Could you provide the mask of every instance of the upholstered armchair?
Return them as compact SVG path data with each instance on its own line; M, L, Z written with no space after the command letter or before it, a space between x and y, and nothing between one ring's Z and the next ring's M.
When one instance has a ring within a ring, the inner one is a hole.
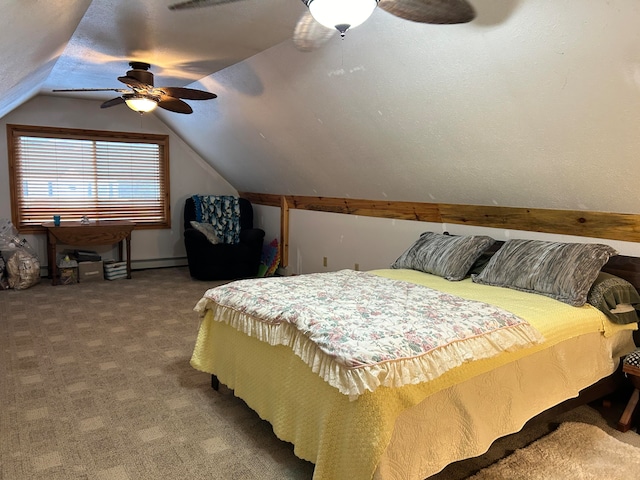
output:
M201 227L211 227L205 222L201 223L197 220L203 220L198 212L200 208L197 204L201 200L191 197L186 199L184 209L184 239L190 275L194 278L200 280L227 280L252 277L256 276L260 263L265 232L261 229L253 228L253 209L251 204L247 199L241 198L237 199L239 206L239 234L234 243L228 238L217 238ZM193 227L192 221L197 223L198 229ZM212 212L221 213L213 208Z

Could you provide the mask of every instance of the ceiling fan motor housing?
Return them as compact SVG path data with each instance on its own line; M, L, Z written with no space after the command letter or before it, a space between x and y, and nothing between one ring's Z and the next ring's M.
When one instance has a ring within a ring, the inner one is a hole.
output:
M150 65L146 63L140 62L130 62L129 64L132 68L132 70L127 71L127 76L135 79L142 83L152 86L154 85L154 77L152 72L148 71Z

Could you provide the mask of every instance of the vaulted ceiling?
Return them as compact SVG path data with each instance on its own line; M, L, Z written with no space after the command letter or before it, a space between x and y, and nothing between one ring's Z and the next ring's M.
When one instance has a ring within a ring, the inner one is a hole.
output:
M52 88L118 88L131 60L150 62L156 85L185 86L216 92L217 100L191 103L195 111L191 116L156 110L156 114L239 191L436 202L575 209L639 213L636 180L640 135L640 4L635 0L549 2L545 0L471 0L479 16L470 24L441 26L411 23L377 10L365 24L309 53L297 51L290 37L305 6L298 0L245 0L201 9L172 12L166 8L172 0L55 0L43 1L5 0L2 17L9 20L0 32L0 118L36 95L53 95ZM95 102L96 115L109 115L109 109L99 110L99 103L115 95L107 94L55 94Z
M5 114L26 98L39 93L50 94L52 89L71 88L119 88L124 86L116 80L129 69L128 61L141 61L152 64L152 71L164 85L183 86L197 81L290 38L297 19L306 8L302 3L289 0L240 0L232 3L197 9L171 11L166 7L177 2L170 0L79 0L72 2L61 0L42 2L8 0L3 3L3 18L8 21L0 34L3 62L0 89L0 116ZM81 94L80 98L111 98L114 94Z

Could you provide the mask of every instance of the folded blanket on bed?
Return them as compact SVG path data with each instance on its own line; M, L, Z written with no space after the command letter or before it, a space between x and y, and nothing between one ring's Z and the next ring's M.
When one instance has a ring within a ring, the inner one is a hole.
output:
M363 272L344 270L337 272L238 281L208 290L195 308L202 316L207 309L215 310L214 318L272 345L287 345L318 374L343 394L356 396L381 386L396 387L432 380L450 369L472 360L492 357L500 353L534 345L543 341L542 335L526 321L512 313L483 302L465 299L420 285Z

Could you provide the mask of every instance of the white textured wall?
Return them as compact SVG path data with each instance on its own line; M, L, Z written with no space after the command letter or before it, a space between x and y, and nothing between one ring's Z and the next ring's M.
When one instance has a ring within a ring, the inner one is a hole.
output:
M270 243L274 239L280 240L280 208L260 205L253 205L254 213L254 227L263 229L265 232L264 244Z
M569 242L604 243L617 249L622 255L640 256L640 244L610 240L499 229L401 220L396 220L291 209L290 213L289 262L287 273L297 274L341 270L347 268L353 269L357 263L361 271L386 268L416 240L422 232L429 231L466 235L487 235L498 240L506 240L510 238L519 238ZM259 212L267 208L271 214L264 217L271 222L267 227L273 231L279 228L279 208L258 206L254 209ZM323 265L323 257L327 257L327 267Z
M472 0L479 17L470 24L450 26L413 24L377 10L367 23L313 53L300 53L287 41L201 81L219 96L217 100L196 105L203 117L166 118L219 172L241 191L361 198L639 213L637 182L640 141L640 3L635 0Z
M1 119L0 128L6 131L6 124L20 124L101 130L141 132L170 135L171 229L136 230L132 234L132 257L134 268L158 265L157 260L164 260L169 264L177 263L185 264L185 252L182 232L184 199L195 193L237 194L236 190L229 184L163 123L153 115L141 116L123 106L102 110L98 107L101 102L82 100L64 99L46 96L38 96ZM0 218L11 218L6 135L0 135L0 178ZM46 264L46 240L44 235L25 235L27 239L39 253L43 265ZM113 249L98 247L90 247L100 251L105 259L115 256Z

